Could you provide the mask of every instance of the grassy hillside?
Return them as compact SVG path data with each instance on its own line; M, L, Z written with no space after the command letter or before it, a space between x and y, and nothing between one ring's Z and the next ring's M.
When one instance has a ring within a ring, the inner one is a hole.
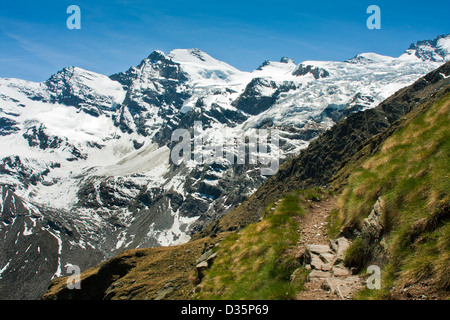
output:
M351 231L357 234L364 229L364 219L368 218L377 199L381 205L381 233L378 238L369 237L359 234L351 246L346 259L348 264L362 268L374 262L382 265L383 290L377 291L366 291L363 296L375 298L393 298L396 290L419 284L425 285L429 290L450 289L450 162L450 94L448 93L417 116L410 117L402 128L391 135L374 155L366 159L358 166L352 168L348 183L338 201L338 211L334 221L342 230Z
M309 205L308 201L318 201L327 193L319 189L297 191L266 207L262 220L247 226L238 233L234 233L222 241L216 250L218 257L200 285L201 290L196 299L269 300L293 299L302 288L308 271L302 268L295 251L298 245L300 235L299 231L300 225L299 220L305 213L304 207ZM291 277L295 270L295 278Z

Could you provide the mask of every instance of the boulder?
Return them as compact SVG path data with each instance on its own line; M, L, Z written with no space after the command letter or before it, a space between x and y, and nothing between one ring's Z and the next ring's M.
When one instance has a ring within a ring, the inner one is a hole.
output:
M318 255L313 254L310 258L310 262L309 263L312 269L321 270L323 264L324 264L323 262Z
M307 250L308 250L312 253L318 254L327 253L333 253L328 245L309 245L308 247L307 245Z
M207 260L212 254L212 250L210 250L212 249L208 250L201 255L196 261L197 265L198 264L202 262Z
M331 277L331 273L330 272L326 272L317 270L312 270L310 274L308 275L307 280L307 281L311 281L312 279L319 278L327 278Z
M174 288L169 286L162 289L157 292L154 297L154 300L162 300L166 298L166 296L174 291Z
M350 245L350 243L348 239L344 237L339 238L334 240L330 240L330 245L331 249L335 252L336 256L337 262L340 262L344 260L345 254Z
M384 204L382 199L378 198L372 210L367 218L363 222L362 233L367 235L368 238L375 239L379 239L381 235L384 228L383 225L382 217L384 209Z
M340 264L333 267L332 272L335 277L349 276L351 273L349 269L344 266Z
M362 282L360 278L356 276L351 276L344 279L332 277L324 279L324 280L321 286L321 289L328 291L337 295L339 298L344 300L352 298L353 293L363 288L362 287Z
M336 259L336 255L328 252L326 253L321 253L319 256L321 260L325 263L330 264L334 264L334 263Z

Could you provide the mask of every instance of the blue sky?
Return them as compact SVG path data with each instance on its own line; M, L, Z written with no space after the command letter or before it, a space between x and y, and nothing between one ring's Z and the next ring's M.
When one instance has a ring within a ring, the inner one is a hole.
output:
M167 53L175 48L199 48L207 53L240 69L250 71L256 68L265 60L278 60L284 56L292 58L297 63L307 60L330 60L341 61L363 52L373 52L398 57L413 41L431 39L441 34L450 33L450 24L448 16L450 0L422 1L363 1L304 1L230 0L223 1L211 0L109 0L77 0L3 1L0 7L0 77L12 77L41 82L65 66L75 66L108 75L126 70L132 65L136 65L153 51L158 49ZM381 8L381 30L370 30L366 27L367 7L374 4ZM66 27L67 7L73 4L81 8L81 30L70 30Z

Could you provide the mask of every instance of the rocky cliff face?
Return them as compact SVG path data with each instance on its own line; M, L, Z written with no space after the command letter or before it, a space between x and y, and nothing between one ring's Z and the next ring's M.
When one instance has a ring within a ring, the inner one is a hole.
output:
M2 267L0 271L0 299L37 299L36 294L46 290L48 285L47 281L66 274L66 269L71 261L77 261L79 267L84 269L96 262L100 262L101 252L85 243L82 236L84 230L78 229L79 218L66 212L66 219L62 220L59 212L55 212L46 208L41 208L23 200L3 185L0 189L1 203L1 224L0 235L4 241L0 249L0 263Z
M249 144L259 130L279 130L279 146L272 149L279 153L280 163L291 158L339 120L355 112L372 108L390 95L442 64L443 60L422 59L409 54L394 58L363 54L359 59L343 62L307 61L298 66L290 59L266 62L253 72L243 72L196 49L171 51L168 55L158 51L152 53L137 66L109 77L74 67L65 68L41 84L14 79L0 79L0 144L0 185L20 199L38 209L44 222L38 223L29 232L38 233L45 229L57 235L57 224L71 226L72 232L63 233L66 240L52 244L61 268L71 264L85 267L125 249L185 243L195 233L232 210L251 195L268 178L260 173L267 164L249 161L257 153ZM203 160L212 154L207 145L220 146L228 139L242 139L246 142L244 162L238 164L219 157L213 162L196 162L194 158L179 164L171 162L171 151L176 144L171 138L175 129L186 129L192 139L197 130L204 144L198 151ZM307 176L291 176L300 181L311 180L320 168L331 168L336 155L347 153L350 143L338 140L323 159L313 158L305 161ZM395 108L368 119L353 118L356 126L362 119L372 134L402 113ZM7 279L7 274L18 271L10 264L17 258L9 250L0 262L2 273L1 285L20 281L20 275ZM16 228L22 228L22 234L5 223L0 225L7 248L29 229L23 220L17 220ZM45 273L38 272L37 280L46 283L61 271L52 263ZM288 166L279 171L279 177L289 175L296 164L288 160ZM446 50L443 44L448 37L440 37L434 48L435 52ZM36 266L28 264L29 272L36 272ZM333 133L340 137L346 136L346 132ZM201 123L200 131L194 128L197 122ZM424 46L418 43L416 51Z

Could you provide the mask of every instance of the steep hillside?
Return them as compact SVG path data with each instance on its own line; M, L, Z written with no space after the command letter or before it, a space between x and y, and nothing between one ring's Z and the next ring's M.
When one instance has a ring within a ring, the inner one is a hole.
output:
M194 295L193 299L212 300L289 300L296 299L298 293L305 289L305 284L310 272L304 265L302 258L304 246L300 244L313 240L324 241L319 234L326 236L325 220L310 219L313 215L318 214L317 208L322 208L327 202L334 203L333 193L318 188L306 190L297 190L268 205L261 220L247 226L240 231L225 238L214 251L217 256L210 268L204 271L204 277L198 287L198 294ZM317 224L309 229L307 225L310 221ZM311 238L307 233L313 230L314 234Z
M229 299L233 300L246 299L280 299L293 298L295 294L300 289L302 282L291 283L290 277L294 270L300 267L300 263L289 251L293 250L297 244L299 239L298 224L296 218L304 214L304 210L300 205L300 196L294 193L267 207L265 211L265 215L261 222L249 225L240 232L226 238L220 245L216 251L218 256L200 286L200 292L197 298L206 299Z
M406 117L403 121L403 125L381 144L377 152L352 168L348 181L338 201L338 212L334 222L341 227L344 233L351 234L355 237L346 258L347 265L362 269L372 264L382 266L383 286L382 290L373 292L369 290L365 292L369 297L382 298L402 298L439 297L439 289L444 296L450 297L450 139L450 91L445 94L430 98L430 102Z
M317 186L327 186L338 192L344 191L340 197L339 214L334 214L330 232L355 238L346 258L346 264L361 268L369 263L385 261L382 254L364 234L365 219L370 213L379 198L377 207L392 206L392 216L383 214L382 235L392 232L386 239L384 250L392 261L383 274L388 283L395 283L395 288L400 288L399 282L407 283L432 278L438 282L433 288L447 289L448 269L448 165L448 97L450 91L450 63L446 63L408 87L401 90L375 108L352 114L324 133L296 157L283 164L277 174L269 179L244 203L221 219L193 237L185 246L194 246L196 253L194 257L178 259L173 255L173 263L189 262L183 272L183 282L191 289L201 280L203 267L210 267L212 256L225 264L235 261L241 263L242 269L237 265L242 281L253 281L245 275L251 271L249 259L255 258L253 265L268 282L275 280L276 285L284 292L301 288L301 281L295 289L286 281L287 275L298 265L287 258L289 267L285 271L276 269L284 265L273 256L280 258L294 242L289 234L282 250L258 245L252 242L266 233L258 233L258 228L269 230L268 237L279 234L270 243L285 238L278 233L289 232L297 227L290 219L301 212L297 203L288 215L267 214L263 216L264 211L278 203L274 211L279 213L292 192ZM104 298L118 297L105 295L135 270L147 270L150 274L167 267L147 255L149 259L137 259L135 250L123 253L137 263L122 275L116 275L99 297ZM92 288L87 281L79 292L67 295L63 279L55 280L45 299L59 299L71 297L88 297L83 294ZM214 256L216 249L204 248L203 241L222 238L225 231L234 233L223 242L222 256ZM181 297L172 286L161 283L158 291L163 291L168 287L172 297ZM97 277L101 267L97 267L83 274L82 278ZM226 274L222 279L230 289L229 297L243 297L232 291L233 282L227 282ZM242 237L249 245L233 246L232 242ZM179 246L156 249L168 254L177 248L188 248ZM142 292L149 285L133 279L136 286L142 284ZM197 260L197 269L192 262L201 255L205 255L204 259ZM275 291L275 295L261 295L267 298L281 298ZM376 178L371 172L372 168L380 171ZM203 297L216 298L217 293ZM392 166L388 171L383 165ZM123 298L138 298L128 295ZM406 213L413 212L410 217ZM277 279L277 275L285 275Z
M337 210L330 211L328 234L330 238L344 235L353 240L345 255L344 264L355 273L359 272L363 277L367 267L374 265L381 267L382 285L380 290L363 289L355 298L400 299L450 299L450 175L449 171L450 147L450 86L446 76L449 72L447 64L445 73L442 69L437 73L428 75L405 92L421 91L422 100L410 107L406 114L379 134L365 141L350 160L340 163L345 166L334 174L332 179L328 180L339 193ZM260 222L255 222L244 228L233 237L229 237L219 246L217 262L207 274L206 280L202 283L199 297L203 299L263 298L292 299L305 285L307 270L296 265L289 259L295 259L295 254L288 255L275 251L277 244L263 226L270 225L271 219L275 219L279 210L277 206L274 212ZM288 236L279 234L285 246L294 245ZM395 105L395 96L381 105L386 111L388 104ZM423 88L434 82L442 84L424 92ZM259 262L268 269L268 276L260 272ZM265 241L275 243L270 249L263 250ZM302 214L303 209L297 207L291 215ZM293 196L285 196L280 203L291 200ZM290 228L288 224L282 226L284 232L289 232ZM270 270L272 261L276 261L276 267ZM297 198L294 203L298 205L301 200Z

